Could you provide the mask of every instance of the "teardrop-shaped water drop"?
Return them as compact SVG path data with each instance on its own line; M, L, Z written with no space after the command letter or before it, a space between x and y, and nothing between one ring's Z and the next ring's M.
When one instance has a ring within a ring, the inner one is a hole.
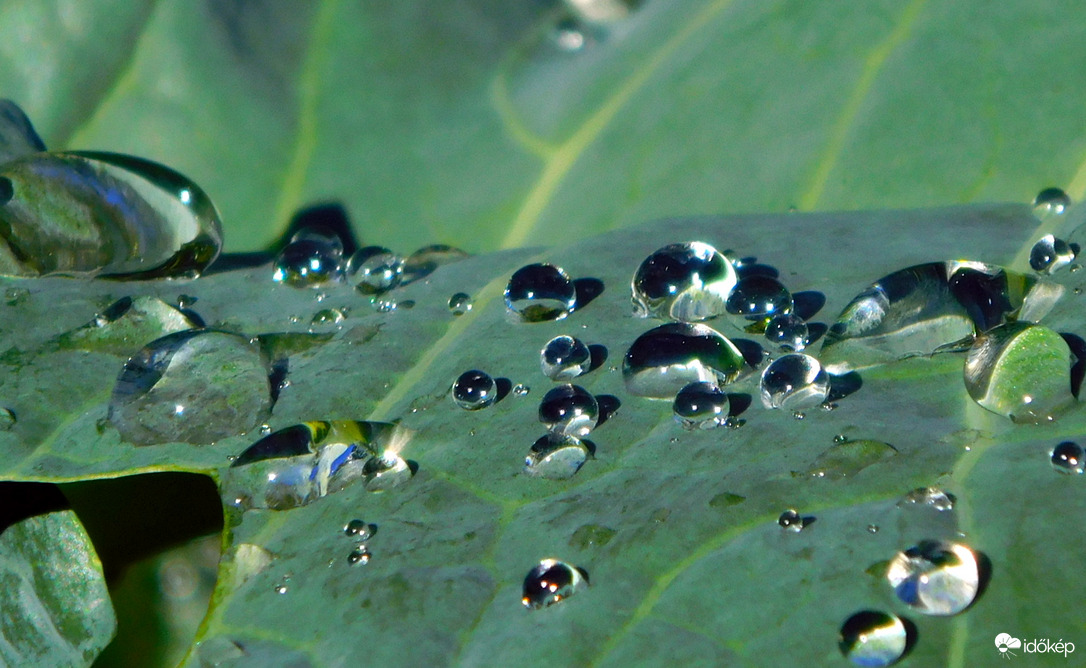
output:
M343 260L341 247L326 241L313 238L305 238L287 244L280 252L274 261L272 279L276 282L298 288L320 288L339 281L342 277Z
M735 344L715 330L703 324L670 323L652 329L638 337L630 347L623 360L623 376L628 391L637 396L671 400L688 383L699 381L713 382L722 386L738 378L746 367L745 360Z
M496 381L488 374L479 370L470 370L461 374L453 384L450 394L457 405L466 410L478 410L492 405L497 399L498 390Z
M272 404L268 364L258 345L239 335L215 330L188 330L167 335L151 342L127 361L115 384L109 404L109 419L124 439L137 445L176 442L206 444L255 429L267 416Z
M574 476L591 455L591 449L576 437L551 433L542 437L535 442L525 460L524 472L529 475L546 479L567 479Z
M558 435L580 437L585 436L596 426L599 416L599 406L594 396L582 387L569 384L565 384L556 387L547 392L542 399L538 411L539 419L550 432Z
M0 275L33 277L58 274L85 277L104 275L129 278L196 277L218 256L223 241L219 215L206 193L186 177L158 163L126 155L101 152L30 153L0 165Z
M819 405L827 399L830 389L829 376L815 357L801 353L791 353L776 359L764 369L760 383L760 391L763 404L768 408L782 408L792 410L798 410Z
M727 394L722 391L716 383L701 381L697 381L686 385L677 393L673 405L673 410L675 418L684 429L710 429L721 425L728 415L729 400Z
M901 619L895 615L877 611L865 610L854 614L845 621L840 630L839 647L843 655L856 665L871 668L878 668L892 665L904 655L908 644L908 633Z
M725 311L725 304L737 281L735 270L729 259L710 245L702 242L687 242L668 245L654 252L641 263L632 280L632 299L637 315L686 322L695 322L722 315Z
M588 372L591 367L591 352L587 345L575 337L562 335L554 338L547 342L541 351L541 367L543 374L552 380L561 381L567 381Z
M809 327L805 321L797 315L789 313L772 317L766 324L764 336L771 345L781 350L792 352L802 352L806 347L810 334Z
M1069 441L1065 441L1054 447L1050 455L1050 460L1057 471L1064 473L1082 474L1086 465L1086 454L1081 446L1076 443Z
M504 292L504 298L509 312L516 314L523 322L539 322L563 319L576 308L576 290L572 280L564 270L552 264L540 263L527 265L514 272Z
M524 581L522 600L523 605L530 609L538 609L552 605L570 597L587 587L588 583L587 579L581 570L562 561L552 558L543 560L529 572Z
M348 261L346 270L348 281L353 284L360 293L370 295L378 295L394 288L401 282L405 262L403 257L386 248L378 246L368 246L360 249L354 253Z
M971 604L979 591L980 577L977 558L973 551L961 544L944 541L922 541L917 545L898 553L890 563L886 577L899 599L919 612L930 615L946 616L959 613Z

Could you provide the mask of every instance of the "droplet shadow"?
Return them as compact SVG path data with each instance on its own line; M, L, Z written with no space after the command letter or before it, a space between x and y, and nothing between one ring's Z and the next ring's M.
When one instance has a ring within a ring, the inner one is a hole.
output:
M848 396L859 390L863 384L862 379L858 372L852 371L844 374L838 375L829 374L829 379L830 389L826 399L826 403L832 403Z
M749 409L753 402L753 398L750 394L742 393L728 393L729 405L729 411L728 416L733 418L742 415L745 411Z
M1074 334L1068 333L1062 333L1060 334L1068 345L1075 358L1070 370L1071 392L1077 399L1079 396L1083 380L1086 375L1086 341Z
M743 357L749 366L756 368L761 365L765 358L766 352L764 348L755 341L747 339L733 338L731 340Z
M591 277L585 277L572 280L576 295L576 310L582 309L603 293L605 288L603 283L600 279Z
M494 403L497 404L507 397L511 392L513 385L509 378L500 377L494 379L497 391Z
M598 416L597 427L603 424L613 416L617 412L621 405L619 398L613 395L605 394L595 396L598 406Z
M589 372L593 371L601 367L606 361L608 357L608 351L606 347L600 344L590 344L588 347L590 354L590 361Z
M826 297L823 293L816 291L800 291L793 294L793 313L799 317L806 321L818 314L826 304Z

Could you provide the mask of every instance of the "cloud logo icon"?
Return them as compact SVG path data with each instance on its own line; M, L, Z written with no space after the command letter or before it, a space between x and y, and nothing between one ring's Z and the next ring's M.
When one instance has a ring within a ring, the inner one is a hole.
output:
M1015 655L1009 650L1021 648L1022 644L1021 640L1013 637L1009 634L1005 633L1000 633L995 638L995 644L1002 657L1007 657Z

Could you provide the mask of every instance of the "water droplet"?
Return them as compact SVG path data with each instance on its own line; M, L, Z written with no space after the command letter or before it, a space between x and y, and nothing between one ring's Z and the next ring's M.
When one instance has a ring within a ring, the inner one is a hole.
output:
M904 654L908 644L908 633L901 619L894 615L875 611L865 610L852 615L843 624L840 631L839 647L844 656L856 665L872 668L889 666L899 660Z
M1038 423L1052 420L1073 403L1070 373L1072 358L1069 346L1061 335L1045 327L1026 323L1009 323L978 335L969 351L964 368L965 385L970 396L982 407L1020 423Z
M284 583L278 583L274 588L275 593L281 595L285 595L288 591L288 586Z
M576 437L553 434L548 434L535 442L526 458L524 470L526 474L547 479L567 479L574 476L591 455L591 449Z
M372 554L365 545L360 545L350 552L347 558L348 565L363 565L368 564L371 558Z
M879 441L862 439L837 442L817 457L806 474L815 478L834 480L855 475L867 467L897 455L898 451L891 445Z
M551 433L567 436L585 436L597 425L599 414L598 402L593 395L581 387L565 383L554 388L545 394L540 404L538 413L539 419Z
M587 587L589 581L583 571L557 559L544 559L528 573L524 581L522 603L530 609L537 609L549 606L570 597Z
M570 546L582 550L592 547L602 547L608 543L616 535L617 531L609 527L595 524L586 524L577 528L572 535L569 541Z
M638 337L627 351L623 361L623 376L628 391L637 396L672 400L679 390L689 383L697 381L713 382L722 386L738 378L746 367L744 357L732 342L715 330L703 324L670 323L652 329Z
M127 361L115 384L110 401L108 418L124 439L137 445L176 442L205 444L255 429L267 417L272 405L268 363L258 347L242 336L214 330L190 330L171 334L151 342Z
M756 274L740 278L726 301L726 310L731 314L741 316L748 320L766 323L775 316L791 313L793 306L792 296L785 286L774 278Z
M792 532L799 532L804 529L806 522L806 518L803 518L795 509L788 509L779 516L778 521L779 526L783 529Z
M763 404L768 408L780 408L795 410L820 405L828 396L830 387L828 375L816 358L802 353L791 353L778 358L765 368L761 377L760 390Z
M1037 321L1049 311L1065 290L1060 286L1031 276L1007 271L1000 267L976 262L953 261L917 265L883 277L851 301L825 336L820 357L828 372L837 374L920 355L929 355L941 348L969 340L976 332L983 332L1008 320Z
M466 410L477 410L488 407L496 401L498 390L495 380L483 371L475 370L470 370L461 374L453 384L451 390L451 395L456 404Z
M337 325L345 320L345 314L340 309L332 308L327 309L323 309L314 314L311 320L311 331L313 329Z
M875 534L879 532L880 528L878 525L873 524L869 524L867 527L867 531L872 534Z
M521 397L527 396L530 392L530 387L524 384L520 384L518 383L512 387L511 391L514 396Z
M208 196L186 177L158 163L131 156L100 152L44 152L24 155L0 166L0 182L6 186L0 209L0 228L4 251L0 254L0 274L14 276L68 275L86 277L102 275L145 278L198 276L219 254L222 238L220 218Z
M1076 259L1076 253L1066 241L1056 238L1051 233L1037 241L1031 250L1029 261L1031 268L1039 273L1051 274L1068 265Z
M347 264L347 270L348 280L355 285L357 290L363 294L372 295L381 294L397 286L402 280L403 269L405 261L403 257L386 248L377 246L368 246L360 249L353 254Z
M1071 473L1082 474L1086 465L1086 454L1081 446L1073 442L1068 441L1058 444L1052 451L1050 457L1052 463L1056 470L1065 473Z
M517 314L523 322L538 322L564 319L576 306L576 290L572 281L563 269L550 264L529 264L514 272L504 293L505 302L510 312Z
M1034 212L1042 220L1052 216L1059 216L1063 214L1072 202L1070 197L1062 189L1055 187L1049 187L1040 191L1032 203Z
M943 541L922 541L918 545L898 553L890 563L886 576L899 599L921 613L944 616L957 614L969 606L978 593L980 580L977 557L970 549L961 544Z
M16 415L11 409L4 407L0 407L0 431L8 431L12 429L16 423L17 420Z
M673 410L675 418L684 429L710 429L719 426L727 416L729 403L727 395L713 382L697 381L686 385L677 393L673 405Z
M193 312L184 312L156 297L141 296L121 298L101 311L89 322L82 326L62 334L55 339L59 348L110 353L127 357L136 352L142 343L154 340L171 333L183 331L203 326L203 322Z
M457 292L451 296L448 303L448 307L451 313L455 316L463 315L471 310L473 306L473 301L471 297L465 293L461 292Z
M551 380L562 381L569 380L588 372L591 366L591 353L588 347L580 340L572 336L562 335L553 338L545 344L541 352L541 366L543 374Z
M414 474L410 464L395 451L387 449L380 455L368 459L363 466L364 487L367 491L374 492L385 491L399 486L410 480Z
M420 248L409 255L404 262L401 283L405 285L429 275L439 267L448 264L467 258L469 254L460 249L443 244L435 244Z
M360 519L352 519L343 528L344 534L361 542L370 540L376 532L376 525L370 524Z
M722 315L725 311L725 304L737 281L735 270L729 259L710 245L700 242L688 242L668 245L654 252L641 263L632 280L632 299L637 315L686 322L695 322Z
M764 335L770 344L782 350L797 352L803 351L807 344L810 334L808 325L803 319L796 315L790 314L776 315L767 322Z
M307 238L289 243L281 250L274 262L272 279L276 282L299 288L319 288L341 280L343 260L341 247L316 239Z
M401 306L396 300L390 299L376 299L372 301L372 305L375 311L379 313L390 313L395 311Z

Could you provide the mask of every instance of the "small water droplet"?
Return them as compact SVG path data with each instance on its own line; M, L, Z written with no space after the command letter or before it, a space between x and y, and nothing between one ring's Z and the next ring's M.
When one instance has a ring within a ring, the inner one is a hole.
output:
M1035 215L1043 220L1049 217L1062 215L1071 204L1071 199L1066 192L1059 188L1055 187L1049 187L1040 191L1034 199L1032 204Z
M549 434L537 440L526 457L524 470L526 474L547 479L567 479L574 476L591 455L591 449L576 437L553 434Z
M979 592L980 579L977 557L970 549L961 544L943 541L922 541L917 545L897 554L890 564L886 577L899 599L919 612L930 615L954 615L968 607Z
M641 317L650 317L687 322L701 321L725 313L725 304L738 279L730 259L710 245L702 242L687 242L668 245L655 251L642 262L632 280L632 298L636 314Z
M1086 465L1086 455L1083 448L1074 442L1067 441L1059 444L1053 449L1050 455L1050 460L1057 471L1064 473L1069 473L1082 474Z
M367 541L376 533L376 525L369 524L360 519L352 519L344 526L343 530L344 534L357 540L362 542Z
M409 463L397 453L391 450L386 450L381 455L372 457L365 462L362 469L365 490L372 492L385 491L399 486L407 482L413 477L414 473Z
M197 297L184 294L180 294L177 298L177 304L178 308L183 309L190 308L195 305L198 300Z
M527 265L514 272L504 292L504 297L508 310L524 322L539 322L563 319L576 308L576 290L572 280L564 270L552 264L539 263Z
M554 388L545 394L540 404L538 413L539 419L550 432L558 435L583 437L596 427L599 415L599 406L594 396L582 387L565 383Z
M916 489L909 492L897 503L898 507L915 506L921 506L928 507L941 512L953 510L955 498L954 496L937 487L930 486Z
M726 310L731 314L741 316L748 320L765 323L775 316L792 313L793 300L789 290L775 278L756 274L740 278L727 299Z
M375 311L379 313L390 313L395 311L401 306L396 300L383 298L381 299L374 299L371 303Z
M511 393L515 396L520 397L527 396L530 392L530 387L524 384L518 383L512 387Z
M530 609L537 609L549 606L576 594L588 585L588 579L581 570L557 559L544 559L528 573L524 581L522 600L523 605Z
M763 404L768 408L780 408L794 410L816 406L825 401L828 396L830 387L828 375L816 358L802 353L789 353L775 360L764 369L760 383L760 391Z
M845 621L840 630L839 647L843 655L856 665L871 668L890 666L904 656L908 643L908 633L901 619L894 615L882 612L866 610L854 614Z
M310 322L311 330L331 326L337 325L345 320L345 315L341 310L333 308L323 309L314 314Z
M586 524L577 528L571 536L569 543L570 546L582 550L591 547L603 547L616 535L617 531L609 527L595 524Z
M872 534L875 534L879 532L880 528L878 525L874 524L869 524L867 527L867 531Z
M868 439L839 441L835 438L835 443L817 457L806 474L813 477L830 480L838 480L842 478L854 476L868 467L897 455L898 451L892 446L886 443Z
M779 516L778 521L779 526L786 531L795 532L799 532L803 530L807 521L794 509L787 509Z
M369 295L378 295L394 288L401 282L405 261L403 257L386 248L378 246L369 246L358 249L348 261L346 270L349 281L354 284L359 292Z
M275 585L274 590L275 594L284 595L288 592L288 585L284 582L280 582Z
M547 342L541 351L541 366L543 374L549 379L559 381L567 381L588 372L591 366L591 353L587 345L577 338L565 334L554 338Z
M473 307L473 300L468 294L461 292L457 292L451 296L448 303L448 307L451 313L455 316L462 315L470 311Z
M628 391L637 396L673 400L678 391L689 383L697 381L715 382L721 387L739 377L746 367L745 360L735 344L715 330L703 324L670 323L652 329L638 337L630 347L623 360L623 376Z
M0 431L8 431L12 429L17 422L16 415L12 410L5 407L0 407Z
M697 381L686 385L678 392L673 403L673 411L677 422L685 429L711 429L719 426L727 416L729 404L728 396L713 382Z
M1051 233L1038 240L1032 248L1030 254L1029 263L1032 269L1042 274L1051 274L1068 265L1075 260L1076 254L1065 240L1056 238Z
M795 314L788 313L774 316L767 322L764 335L770 344L781 350L796 352L800 352L804 350L807 344L810 334L808 325L804 320Z
M289 243L284 247L275 260L272 278L276 282L299 288L319 288L338 281L342 278L342 249L328 242L316 239L305 239Z
M347 563L352 566L357 565L363 565L368 564L372 556L371 553L365 545L360 545L350 552L347 557Z
M551 35L551 39L557 47L563 51L574 52L581 50L585 45L587 41L586 34L577 20L571 17L564 17L556 23Z
M457 405L466 410L478 410L492 405L496 400L498 392L497 384L491 376L480 370L470 370L461 374L453 384L451 390L451 396Z

